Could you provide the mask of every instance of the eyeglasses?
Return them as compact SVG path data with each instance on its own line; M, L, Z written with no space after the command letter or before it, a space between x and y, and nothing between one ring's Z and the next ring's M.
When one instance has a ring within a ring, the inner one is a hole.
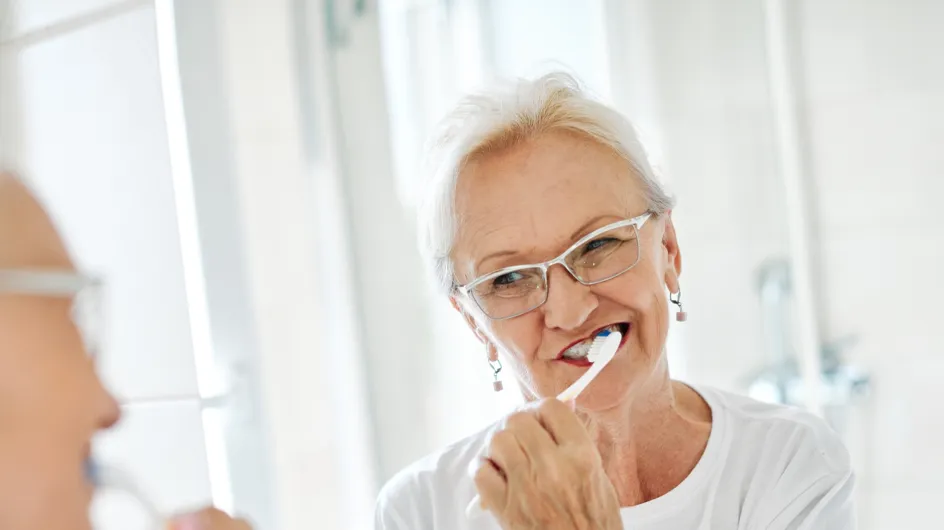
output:
M638 262L640 257L639 232L653 214L648 212L639 216L610 224L594 231L580 239L558 257L544 263L507 267L480 277L465 285L456 287L458 292L474 301L484 314L492 320L504 320L519 316L538 308L546 302L548 297L548 268L559 263L580 283L588 286L598 284L614 278L633 268Z
M101 351L103 326L102 285L98 280L75 272L55 270L27 269L0 269L0 293L66 298L72 298L72 318L81 335L87 352L94 357Z

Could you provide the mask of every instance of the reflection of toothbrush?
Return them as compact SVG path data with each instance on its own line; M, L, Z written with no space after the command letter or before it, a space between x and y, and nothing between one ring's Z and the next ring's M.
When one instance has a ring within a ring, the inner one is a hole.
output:
M150 528L156 529L165 525L160 521L164 520L160 511L141 490L131 475L116 467L102 465L88 458L85 463L85 469L86 477L98 492L109 491L122 492L138 503L146 514L151 524Z
M566 402L575 400L599 374L608 363L613 359L622 339L622 333L605 330L597 335L591 345L587 358L592 364L585 373L556 397L559 401ZM466 514L468 518L475 518L484 514L481 504L480 495L476 495L467 507Z
M573 401L581 394L592 381L614 357L622 339L622 334L618 332L611 332L604 330L597 335L592 344L587 358L592 364L588 370L569 387L558 395L557 399L563 402Z

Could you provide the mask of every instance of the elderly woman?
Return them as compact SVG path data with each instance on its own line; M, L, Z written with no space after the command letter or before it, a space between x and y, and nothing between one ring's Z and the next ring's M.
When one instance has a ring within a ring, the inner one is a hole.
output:
M88 510L93 491L88 461L92 436L118 422L120 414L118 404L103 387L94 370L86 348L93 336L94 283L78 273L50 218L24 185L13 177L0 171L0 530L89 530ZM214 509L209 509L178 517L167 525L168 530L249 530L251 526ZM76 324L83 324L84 336Z
M614 110L588 97L569 75L554 74L465 100L445 123L421 224L424 245L438 283L484 346L487 363L511 365L529 404L488 428L407 467L386 485L377 503L377 527L384 529L708 529L853 529L853 476L848 455L838 437L819 418L799 410L759 403L748 398L671 379L665 356L671 303L678 305L677 320L684 321L680 303L682 254L671 216L673 201L657 181L630 123ZM575 402L563 403L553 398L588 370L587 346L600 330L621 331L623 338L613 359ZM478 503L484 514L466 508Z

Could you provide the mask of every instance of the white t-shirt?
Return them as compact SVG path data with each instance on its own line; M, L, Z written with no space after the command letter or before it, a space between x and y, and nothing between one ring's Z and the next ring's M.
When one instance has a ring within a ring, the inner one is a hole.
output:
M711 409L713 423L705 451L689 476L667 494L642 504L620 509L624 528L635 530L753 529L800 530L850 530L855 528L853 502L854 476L847 451L837 435L820 418L799 409L766 404L742 396L707 388L697 388ZM470 464L483 452L497 424L423 459L399 472L382 490L377 502L376 525L377 530L499 530L500 526L490 513L470 520L464 512L476 493L469 471Z

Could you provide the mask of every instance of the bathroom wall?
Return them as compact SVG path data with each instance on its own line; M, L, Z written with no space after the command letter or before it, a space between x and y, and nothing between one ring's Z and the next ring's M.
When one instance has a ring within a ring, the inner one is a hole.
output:
M930 0L897 2L836 0L800 1L797 16L803 82L801 86L813 185L822 325L826 338L852 335L859 341L847 351L849 361L866 369L874 376L873 396L855 409L847 437L859 471L861 529L918 528L937 518L936 501L944 497L944 423L935 406L944 396L940 382L944 369L944 335L939 327L935 302L944 298L944 226L937 211L937 202L944 194L944 121L944 62L937 52L944 48L944 4Z

